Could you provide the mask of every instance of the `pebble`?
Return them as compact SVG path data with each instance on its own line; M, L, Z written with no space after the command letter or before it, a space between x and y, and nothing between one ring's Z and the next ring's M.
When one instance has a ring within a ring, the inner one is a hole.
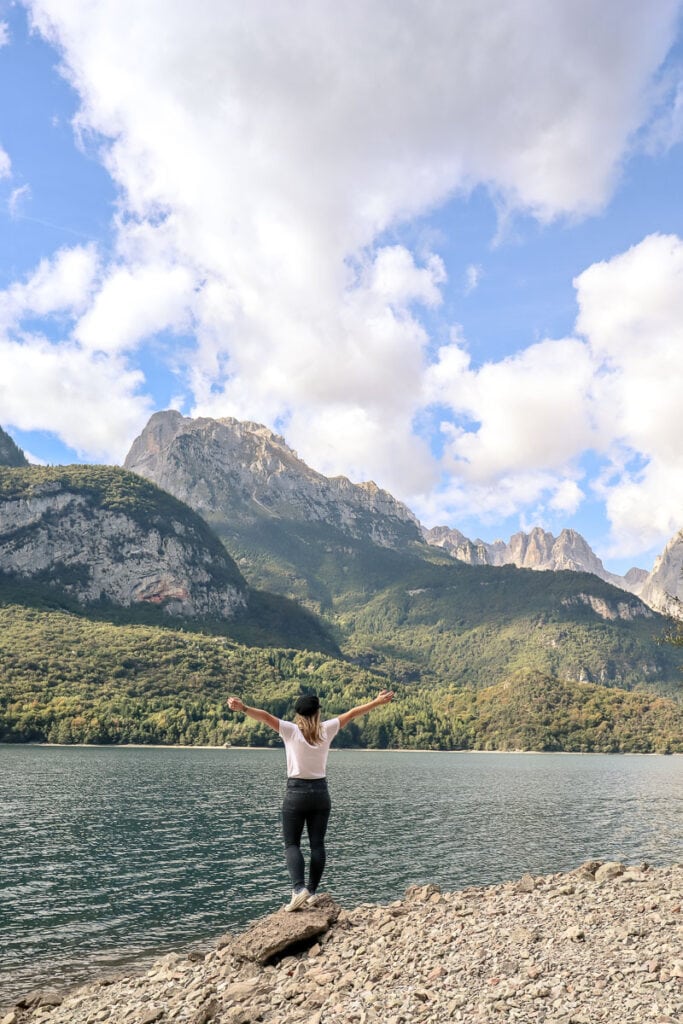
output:
M445 1021L480 1024L506 1021L515 1024L683 1024L683 865L657 868L590 861L568 874L530 875L498 885L443 894L435 885L414 886L388 906L364 905L340 912L325 933L310 939L310 945L267 965L245 960L240 936L221 936L214 949L203 956L174 954L161 958L144 974L91 983L56 999L54 993L33 993L0 1019L0 1024L249 1024L435 1024ZM263 919L263 928L278 929L276 914Z

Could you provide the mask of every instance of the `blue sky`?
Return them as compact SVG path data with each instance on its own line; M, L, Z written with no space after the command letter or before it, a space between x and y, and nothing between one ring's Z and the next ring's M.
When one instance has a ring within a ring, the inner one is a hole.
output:
M535 525L578 528L611 570L649 566L668 538L683 526L683 211L683 56L680 3L491 1L475 7L403 0L311 5L207 2L192 12L179 1L30 0L0 5L0 423L36 461L120 461L152 412L172 405L188 415L237 416L277 428L312 467L377 482L408 503L428 526L444 523L489 541Z

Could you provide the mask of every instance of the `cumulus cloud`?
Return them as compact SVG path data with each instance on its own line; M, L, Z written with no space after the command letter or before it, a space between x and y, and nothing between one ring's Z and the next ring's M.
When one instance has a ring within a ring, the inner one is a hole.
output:
M680 529L683 521L683 409L681 398L681 373L683 346L683 240L676 236L652 235L622 254L588 268L575 280L579 310L577 329L587 339L597 370L595 386L597 441L610 460L596 488L604 499L618 545L630 552L656 543Z
M43 259L34 271L22 282L15 282L6 290L0 293L0 325L8 326L18 323L27 316L46 317L59 312L75 313L84 312L93 293L98 265L98 260L95 245L61 249L50 259Z
M575 338L543 341L502 360L473 369L463 338L457 333L424 374L424 400L443 412L444 468L450 472L446 482L418 506L431 523L473 516L492 521L532 507L538 515L576 512L587 491L580 466L582 454L592 450L602 467L589 489L603 501L612 531L612 555L627 556L664 542L683 524L683 404L681 400L681 355L683 351L683 240L675 236L653 235L611 260L593 264L575 279L578 313Z
M8 23L5 21L0 21L0 48L9 44L10 40L10 32Z
M446 464L464 478L474 482L491 480L511 472L541 471L571 463L592 441L590 390L594 366L585 344L575 339L558 340L546 340L497 363L488 363L474 372L469 365L469 358L457 340L442 348L435 363L425 371L425 400L445 406L467 419L466 425L458 426L446 421L442 427L448 438Z
M471 264L466 267L464 292L467 295L471 294L477 287L481 278L482 272L481 266L475 264Z
M484 182L505 208L519 207L544 220L598 210L609 196L625 145L648 111L648 82L670 46L678 4L670 0L647 6L606 3L597 18L592 0L553 5L503 1L486 5L397 2L299 5L258 0L246 6L207 0L189 15L180 0L102 0L30 0L35 25L63 51L63 66L82 99L77 128L104 136L106 165L121 190L121 245L139 230L147 247L160 249L202 287L179 286L177 303L161 297L159 319L173 325L183 322L183 302L198 341L187 370L197 412L228 413L290 423L302 452L313 463L328 451L302 426L338 412L337 446L343 451L345 425L360 409L409 448L427 342L417 307L437 305L445 271L437 256L378 244L380 232L443 201L456 191ZM81 334L90 346L96 333L110 349L125 344L133 329L122 305L106 299L124 285L123 270L115 269ZM394 464L381 462L370 430L363 460L367 474L380 475ZM406 488L424 474L422 466L407 466Z
M577 281L581 312L578 338L547 339L499 363L475 367L457 334L433 356L424 313L438 309L447 271L437 253L387 243L384 231L482 183L503 212L519 209L543 222L599 212L611 195L624 154L655 103L651 83L675 36L678 0L642 4L585 0L550 4L497 0L484 5L384 0L351 4L254 1L245 6L208 0L191 10L180 0L27 0L36 27L61 50L63 70L81 96L76 131L96 134L108 170L120 190L113 259L74 271L68 307L73 326L65 337L65 364L76 381L90 366L102 387L116 368L124 369L108 417L123 449L143 404L123 357L157 330L192 331L183 369L194 414L235 415L279 425L308 462L328 472L375 478L399 494L454 513L466 507L496 517L536 502L568 515L581 500L579 457L591 445L616 459L616 447L637 449L635 425L616 442L600 406L617 386L619 353L608 355L598 299L613 285L593 267ZM6 293L7 318L56 303L37 269L36 279ZM442 411L444 458L435 461L413 428L425 409ZM480 267L467 269L465 291L477 287ZM26 353L37 352L44 342L31 338ZM56 279L59 258L44 273Z
M126 452L128 439L139 430L152 410L151 401L140 392L144 382L143 374L126 364L123 359L98 352L105 346L93 345L91 352L75 335L80 324L92 324L92 311L100 294L101 261L95 245L59 249L51 259L45 259L22 281L16 282L0 294L0 407L3 419L24 430L50 430L85 457L121 461ZM25 327L37 318L54 321L59 340L53 342Z
M143 339L164 329L181 330L189 327L193 287L193 278L185 268L145 265L141 267L127 266L111 269L87 312L78 323L73 336L86 348L95 351L115 352L130 349Z
M127 449L120 438L136 435L152 412L151 403L138 393L144 381L141 373L126 366L121 360L94 355L69 342L54 344L39 336L25 335L19 340L0 339L0 363L2 370L0 381L0 407L5 421L24 431L51 430L82 456L117 462L123 459Z

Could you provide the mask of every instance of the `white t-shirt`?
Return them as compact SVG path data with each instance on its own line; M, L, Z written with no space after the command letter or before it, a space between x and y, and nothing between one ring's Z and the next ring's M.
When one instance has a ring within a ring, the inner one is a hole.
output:
M321 723L323 741L317 746L311 745L306 741L299 727L294 723L278 719L278 728L285 745L287 762L287 778L316 779L324 778L326 774L326 765L330 744L340 728L339 717Z

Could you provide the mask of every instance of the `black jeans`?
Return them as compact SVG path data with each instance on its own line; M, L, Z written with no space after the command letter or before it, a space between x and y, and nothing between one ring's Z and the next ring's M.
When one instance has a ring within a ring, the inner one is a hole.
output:
M300 847L304 825L306 825L311 852L308 889L312 894L317 890L325 865L326 857L324 840L331 808L331 803L326 779L291 779L287 779L287 787L282 809L283 833L287 866L291 879L293 889L298 891L304 887L305 863Z

